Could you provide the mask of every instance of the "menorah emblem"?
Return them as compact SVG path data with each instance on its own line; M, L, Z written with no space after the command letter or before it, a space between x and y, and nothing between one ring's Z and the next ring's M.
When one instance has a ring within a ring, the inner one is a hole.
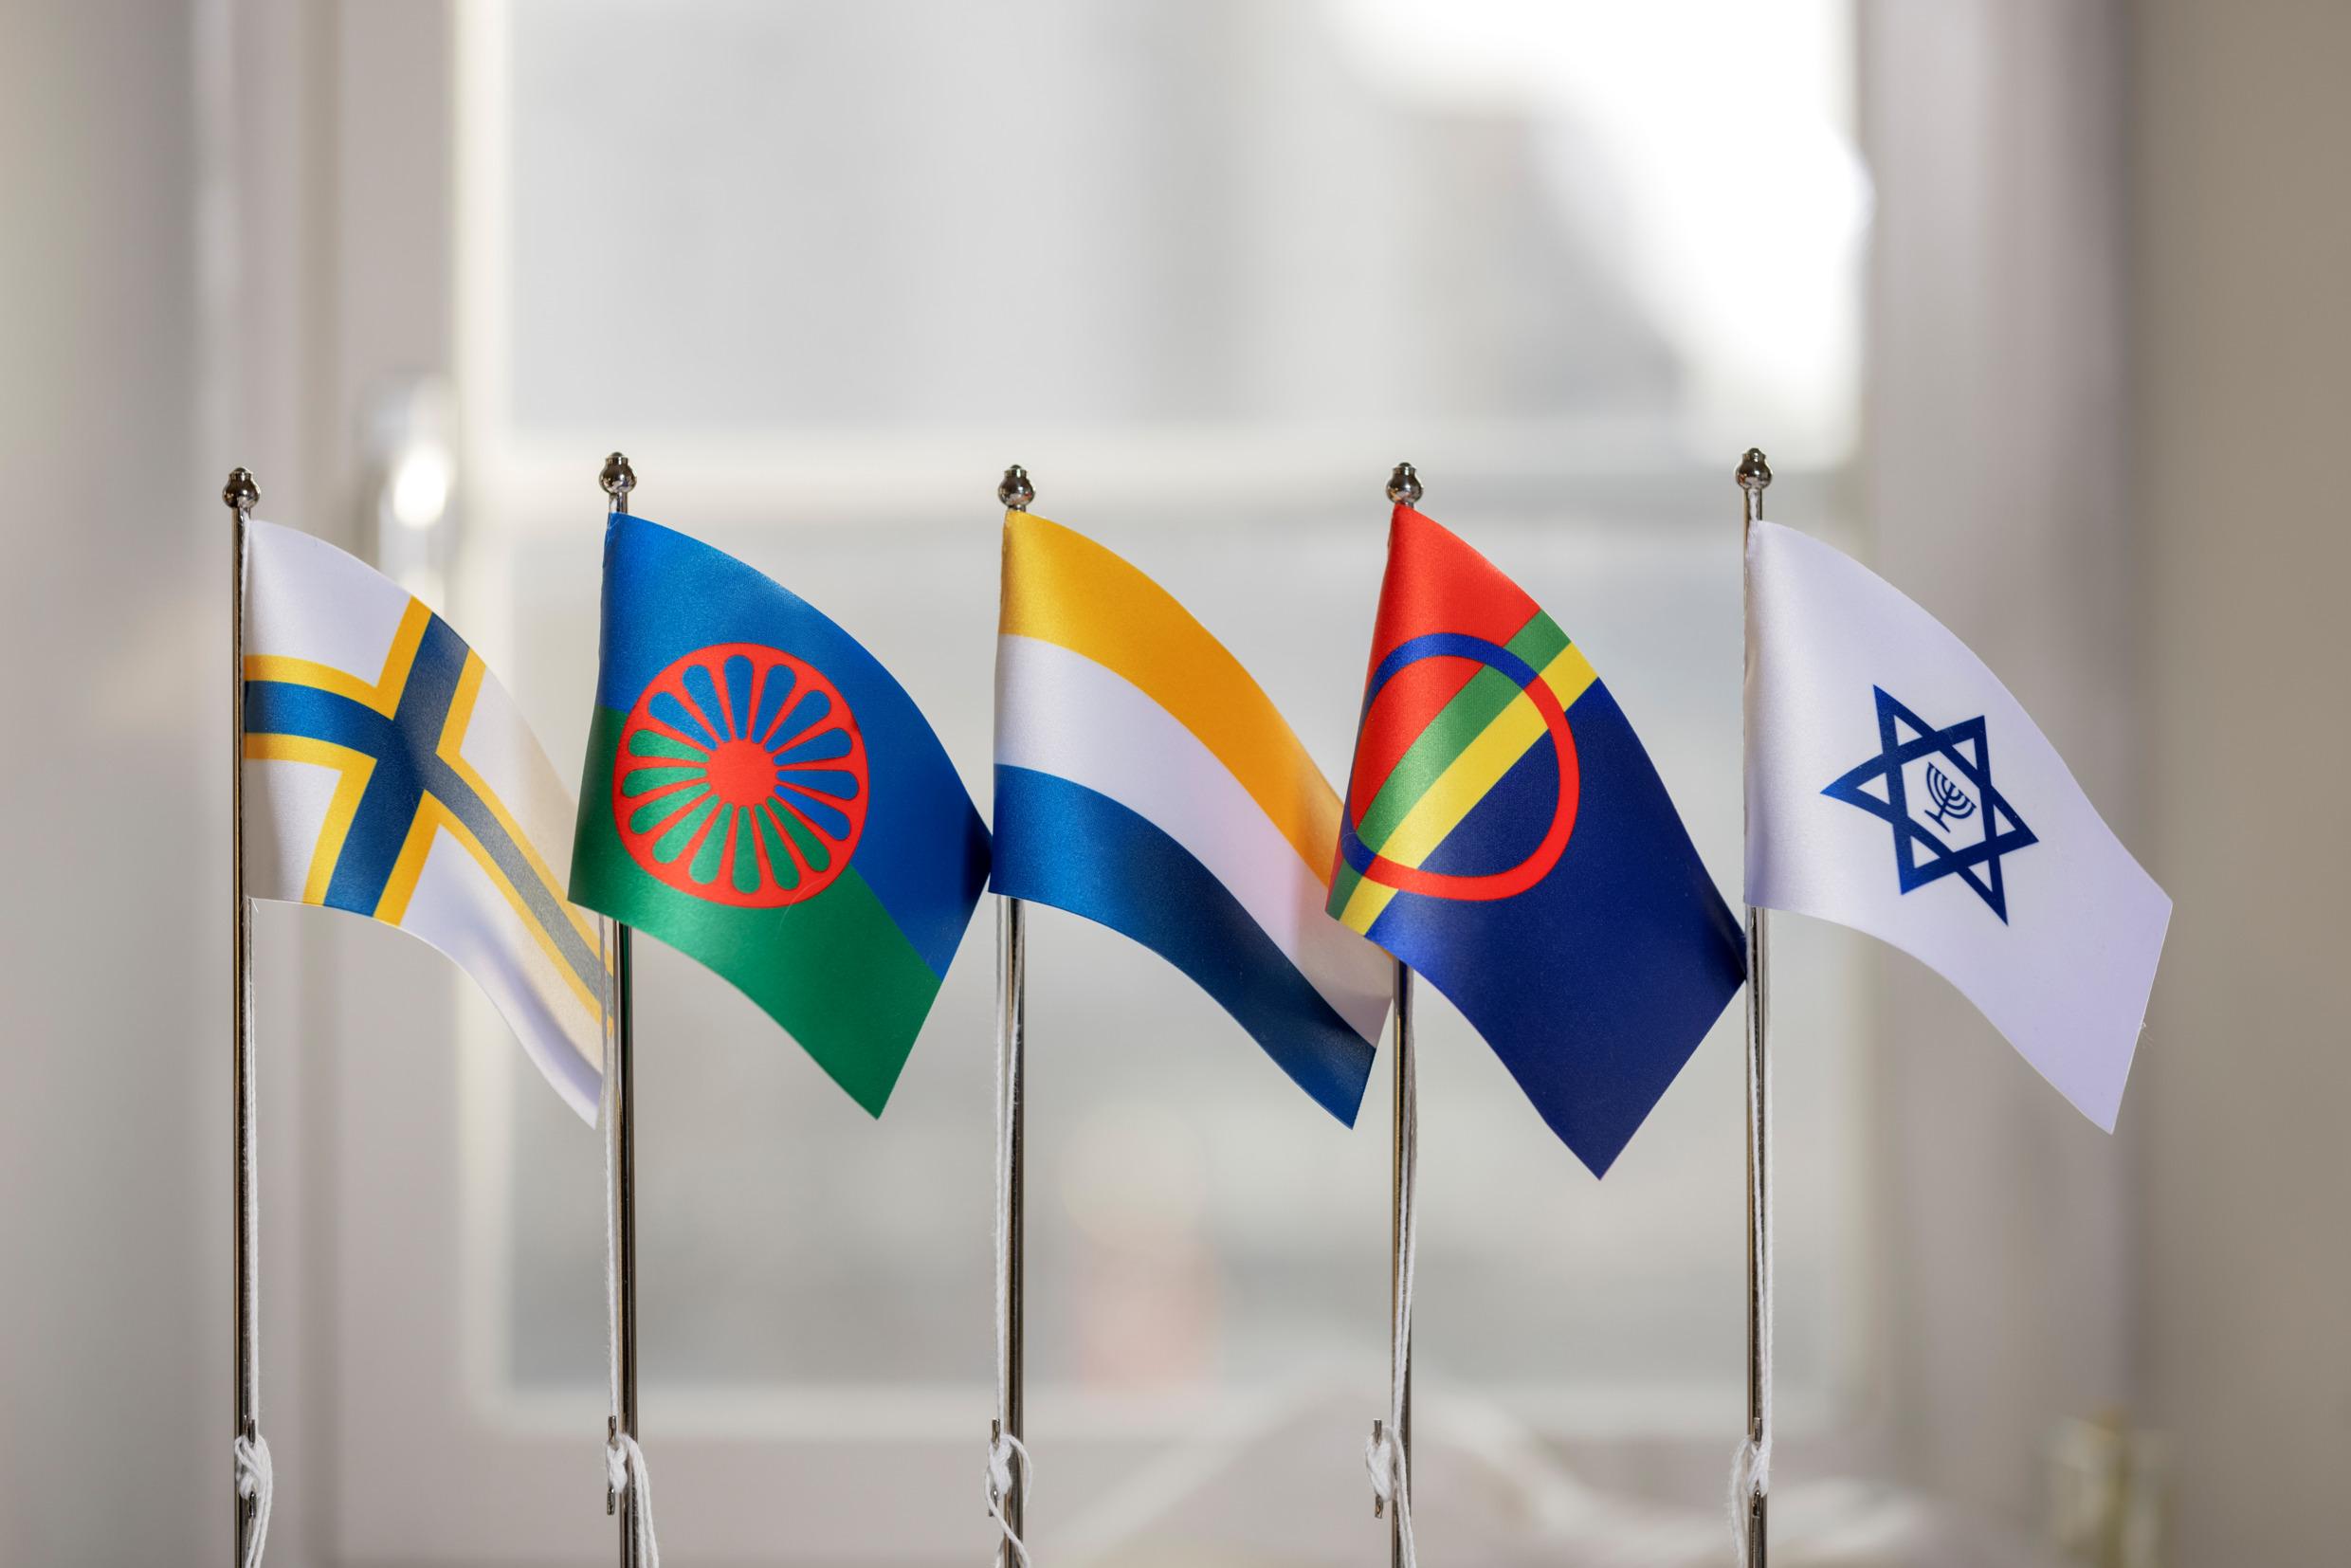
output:
M1967 819L1976 811L1976 802L1966 792L1954 782L1935 764L1929 762L1925 771L1926 781L1934 808L1926 813L1939 830L1948 830L1948 818Z

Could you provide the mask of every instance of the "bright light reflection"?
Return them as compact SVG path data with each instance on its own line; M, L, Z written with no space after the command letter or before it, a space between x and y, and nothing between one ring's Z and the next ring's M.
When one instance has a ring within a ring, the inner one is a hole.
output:
M1744 445L1766 415L1773 440L1826 465L1849 456L1857 432L1859 271L1871 207L1870 184L1850 135L1850 6L1844 0L1654 0L1635 6L1559 6L1556 0L1326 0L1335 28L1364 68L1398 95L1488 109L1503 100L1539 119L1547 176L1564 210L1591 227L1618 228L1621 244L1596 246L1683 358L1690 376L1680 438L1704 456Z
M392 481L390 504L393 517L404 527L419 530L427 529L439 522L446 513L453 475L449 454L437 445L421 445L410 447L400 459Z

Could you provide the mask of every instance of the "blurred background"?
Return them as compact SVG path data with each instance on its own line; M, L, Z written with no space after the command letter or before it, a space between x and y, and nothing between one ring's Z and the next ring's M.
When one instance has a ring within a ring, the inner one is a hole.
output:
M1642 732L1725 892L1739 877L1739 451L1771 453L1770 515L1856 551L1986 654L2178 907L2119 1133L2091 1128L1938 979L1901 956L1801 920L1777 925L1780 1562L1952 1568L2343 1563L2339 1458L2351 1439L2351 1034L2337 993L2351 834L2342 806L2341 433L2351 420L2349 11L2273 0L1542 3L1539 0L884 0L861 6L715 0L5 0L0 62L0 470L11 497L5 611L10 869L0 988L0 1562L111 1565L223 1560L229 1524L226 469L256 471L262 512L374 559L465 629L569 770L590 716L603 453L631 454L640 513L702 536L792 583L893 663L985 805L999 471L1025 463L1045 515L1091 532L1169 584L1257 673L1333 774L1349 746L1394 463L1585 645ZM262 1078L263 1413L280 1480L271 1562L381 1568L605 1562L601 1155L454 971L396 931L267 905L256 919ZM1031 1543L1056 1564L1378 1562L1360 1446L1387 1396L1385 1074L1352 1133L1321 1116L1208 1000L1139 948L1043 910L1030 927ZM676 1563L979 1562L990 1383L991 967L984 908L889 1110L874 1123L724 983L647 942L639 973L643 1425ZM1602 1187L1549 1135L1475 1036L1426 996L1415 1521L1433 1559L1466 1565L1728 1563L1724 1479L1743 1421L1742 1106L1734 1009Z

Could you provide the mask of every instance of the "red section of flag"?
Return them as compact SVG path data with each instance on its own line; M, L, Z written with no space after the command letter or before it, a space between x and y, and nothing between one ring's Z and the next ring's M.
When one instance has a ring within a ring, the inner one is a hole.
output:
M1505 646L1540 610L1538 604L1474 548L1409 505L1397 504L1393 513L1387 569L1383 580L1366 681L1394 648L1413 636L1439 631L1465 634Z

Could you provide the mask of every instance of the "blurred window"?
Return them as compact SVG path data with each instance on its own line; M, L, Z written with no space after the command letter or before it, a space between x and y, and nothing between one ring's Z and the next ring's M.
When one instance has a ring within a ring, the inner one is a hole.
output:
M1867 184L1850 142L1850 14L1840 0L1756 9L1722 0L1612 8L1395 0L790 4L512 0L470 9L461 42L461 379L468 591L559 760L580 754L592 683L600 454L622 446L641 469L639 510L744 556L825 608L887 661L931 714L983 810L988 796L998 471L1028 464L1043 513L1098 537L1167 584L1252 667L1334 776L1346 759L1381 557L1387 465L1411 457L1430 485L1427 505L1527 586L1590 651L1643 735L1725 894L1739 888L1740 586L1734 459L1751 441L1819 460L1783 467L1773 512L1836 535L1853 440ZM991 905L984 905L885 1118L870 1121L741 996L651 941L640 944L642 1334L647 1405L661 1428L781 1442L818 1430L967 1449L974 1495L990 1384ZM1030 1316L1038 1431L1172 1439L1207 1411L1347 1393L1364 1422L1385 1405L1387 1060L1353 1132L1306 1102L1216 1008L1147 952L1044 910L1032 919ZM1684 1439L1726 1454L1742 1409L1741 1100L1734 1007L1601 1189L1542 1126L1488 1050L1424 988L1421 1352L1428 1398L1488 1398L1546 1431ZM592 1143L513 1053L480 1049L466 1121L491 1278L469 1326L514 1409L600 1399L603 1242ZM1865 1371L1851 1346L1863 1295L1859 958L1835 934L1801 928L1782 938L1779 1201L1808 1217L1782 1236L1779 1384L1791 1420L1845 1409Z

